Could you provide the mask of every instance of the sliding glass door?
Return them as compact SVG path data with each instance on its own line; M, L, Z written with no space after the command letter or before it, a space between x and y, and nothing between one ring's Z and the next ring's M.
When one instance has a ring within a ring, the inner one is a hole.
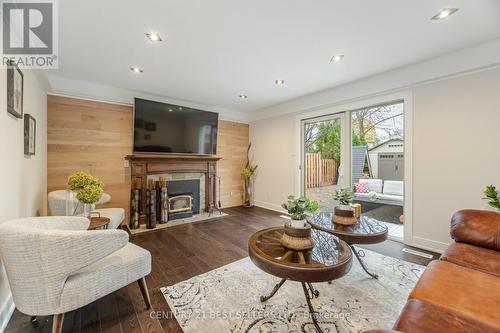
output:
M390 238L403 241L404 217L404 117L404 103L402 102L391 103L364 108L350 112L351 132L351 181L352 187L355 191L354 196L355 202L361 204L362 214L385 224L388 228Z
M301 194L318 201L321 211L331 212L337 203L333 196L336 189L347 188L354 191L354 202L360 204L364 215L386 224L391 238L398 240L403 240L404 212L404 167L405 163L404 138L404 101L398 101L315 118L303 119L301 123Z
M342 138L344 134L343 127L343 115L333 115L331 116L302 120L302 161L301 165L302 175L302 194L311 199L317 200L320 206L320 210L325 211L331 210L333 203L332 193L342 184L342 179L343 175L342 168L343 153L342 145L344 141Z

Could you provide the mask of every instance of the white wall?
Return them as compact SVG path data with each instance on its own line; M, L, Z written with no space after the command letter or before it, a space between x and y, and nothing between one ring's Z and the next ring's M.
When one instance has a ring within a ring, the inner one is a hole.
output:
M417 86L410 89L413 96L413 201L413 245L440 251L450 242L449 225L451 214L460 208L486 208L485 203L481 200L483 187L488 184L493 183L500 187L500 176L499 172L500 158L499 148L500 138L500 69L491 69L471 74ZM297 174L296 165L296 147L298 140L296 130L296 113L255 121L250 124L250 138L253 148L254 162L260 166L255 182L255 203L260 206L277 209L289 194L295 194Z
M464 208L487 208L485 202L481 200L484 187L489 184L500 186L500 68L418 87L413 90L414 112L413 183L413 210L414 214L413 233L414 241L432 247L442 246L450 241L449 230L450 217L456 210Z
M295 193L296 183L296 175L295 171L296 163L296 155L295 116L283 116L254 122L250 124L250 141L252 144L251 157L254 163L258 165L254 185L255 205L270 209L280 210L281 203L285 202L286 197Z
M0 222L19 217L42 215L46 213L47 140L46 94L47 88L46 83L41 75L32 71L24 70L24 113L30 113L36 120L36 156L24 157L23 119L17 119L6 111L6 70L0 70L0 151L2 160L0 164ZM7 323L14 308L11 295L3 266L0 261L0 332L2 332Z

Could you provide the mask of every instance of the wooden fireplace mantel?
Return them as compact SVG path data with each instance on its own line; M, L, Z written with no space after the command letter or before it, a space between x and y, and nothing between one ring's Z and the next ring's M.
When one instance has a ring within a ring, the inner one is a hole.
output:
M216 162L222 158L211 155L192 155L162 154L136 154L125 156L125 160L129 160L131 173L131 185L138 184L142 190L146 190L148 175L152 175L174 173L205 173L205 211L212 212L216 204ZM141 206L145 208L145 196L143 196L143 201ZM141 214L141 221L145 219L145 215Z
M214 155L203 155L181 154L134 154L132 155L127 155L124 159L131 160L159 160L157 161L166 160L187 160L208 161L216 161L222 158Z

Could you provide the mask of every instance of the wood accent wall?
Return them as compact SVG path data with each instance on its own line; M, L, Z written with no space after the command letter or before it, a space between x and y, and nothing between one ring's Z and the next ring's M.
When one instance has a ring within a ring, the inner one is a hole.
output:
M112 196L112 201L102 207L120 207L125 208L128 222L130 179L130 169L124 167L124 157L132 153L133 143L132 129L133 123L132 106L127 106L73 98L49 95L47 99L48 125L47 192L66 188L67 178L74 172L82 170L101 177L105 185L105 191ZM249 138L249 125L221 120L219 124L217 155L222 158L218 163L217 173L221 178L221 202L224 207L243 205L243 180L240 173L246 162L246 149Z
M221 177L220 195L219 197L223 207L229 207L242 205L244 201L243 195L244 191L244 182L241 173L246 164L246 152L249 141L249 125L245 124L225 121L219 121L217 153L222 159L217 162L217 175Z
M101 207L119 207L129 209L130 174L128 169L124 167L124 157L131 153L133 141L132 130L132 108L128 106L49 95L47 99L47 125L48 129L47 140L47 171L48 175L47 184L48 192L59 189L65 189L69 175L80 170L88 172L101 178L105 186L105 192L111 195L113 201Z

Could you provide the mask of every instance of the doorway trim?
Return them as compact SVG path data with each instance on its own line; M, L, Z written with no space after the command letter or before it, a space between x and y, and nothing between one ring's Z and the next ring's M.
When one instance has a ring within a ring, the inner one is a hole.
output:
M305 124L311 122L318 122L332 120L338 120L340 125L340 162L339 169L338 167L340 183L343 188L348 185L350 180L350 176L346 179L344 171L346 167L350 167L350 161L343 161L348 159L344 158L346 155L345 142L349 142L346 138L346 129L345 131L346 123L345 114L334 113L323 116L301 119L300 124L300 136L299 157L300 161L299 168L299 174L298 195L305 195L306 188L305 187L305 171L302 167L305 163L305 150L303 149L305 145L304 130Z
M346 129L347 125L350 125L350 113L345 111L353 111L375 105L385 104L394 101L403 101L405 118L404 123L404 147L405 159L404 163L405 167L404 182L404 209L405 221L403 243L413 245L413 141L413 95L411 90L403 90L389 94L382 94L369 98L363 97L356 99L335 104L335 105L323 108L317 108L302 112L295 117L296 127L296 182L295 196L300 196L303 190L303 174L301 170L301 166L303 162L302 149L303 140L302 131L302 122L308 119L334 115L335 114L343 113L342 130L346 133L342 133L342 139L348 140L344 142L351 142L351 131ZM349 160L349 162L343 166L344 170L350 170L350 158L346 158L346 153L351 157L349 152L344 153L342 150L343 160ZM350 172L343 172L349 176L343 177L344 181L348 178L350 183Z

